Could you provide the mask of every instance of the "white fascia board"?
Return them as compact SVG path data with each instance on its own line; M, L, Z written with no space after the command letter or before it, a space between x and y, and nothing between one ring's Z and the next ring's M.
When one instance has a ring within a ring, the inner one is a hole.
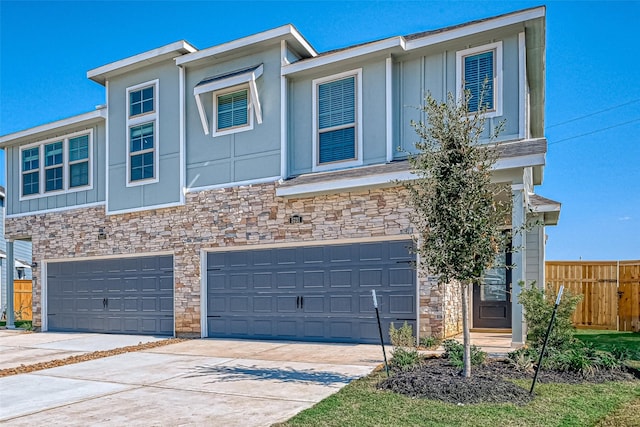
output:
M537 166L544 166L546 162L544 153L540 153L538 154L534 154L522 156L515 157L503 158L498 159L494 165L493 164L492 170L502 170L507 169L528 167Z
M406 50L411 50L420 48L487 31L493 30L510 25L524 22L530 20L541 18L545 16L545 7L539 7L537 8L523 11L503 16L472 24L464 25L460 27L426 36L418 39L407 41L406 46Z
M289 187L280 187L276 189L276 196L283 197L287 197L335 192L339 192L354 189L359 189L371 187L385 187L394 186L396 181L404 181L416 179L418 177L409 171L402 172L393 172L363 177L354 179L352 178L315 183L296 185Z
M267 41L272 39L281 38L290 35L300 42L305 49L307 49L312 56L316 56L318 54L295 29L292 25L288 24L276 28L238 39L182 56L175 59L177 65L181 65L190 63L213 56L222 54L254 44Z
M338 62L348 59L396 48L400 48L405 51L405 41L403 37L398 36L367 44L347 49L313 58L300 61L281 67L281 74L286 75Z
M129 67L138 63L152 61L152 60L161 56L173 53L180 54L187 52L190 53L197 52L197 49L186 41L182 40L136 55L117 61L110 63L88 71L86 77L103 85L106 79L105 75L122 68Z
M9 145L16 140L23 138L32 136L67 126L80 124L98 119L106 119L107 115L107 108L102 108L97 110L71 117L45 124L21 131L5 135L0 137L0 148L2 148Z

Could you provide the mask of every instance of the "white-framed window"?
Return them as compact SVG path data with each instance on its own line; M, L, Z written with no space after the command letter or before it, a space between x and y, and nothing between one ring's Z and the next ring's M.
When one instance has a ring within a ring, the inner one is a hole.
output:
M253 129L254 119L258 124L262 124L262 112L256 80L263 74L263 64L258 65L203 79L194 88L194 97L205 136L211 133L213 137L221 136ZM213 124L210 130L210 123L204 107L204 96L212 96L213 102Z
M502 41L493 43L456 52L456 86L458 99L462 98L462 91L469 91L470 97L468 107L470 113L476 112L485 107L487 117L502 116L502 110L503 76Z
M140 185L158 181L158 132L159 80L152 81L143 83L127 88L127 186Z
M313 88L313 170L318 171L358 165L362 164L362 97L361 68L335 75L313 80L312 84Z
M250 90L248 85L243 85L232 88L216 92L213 95L214 126L213 131L213 136L220 136L226 134L253 129L253 114L251 114Z
M92 189L92 163L91 159L93 136L93 130L75 133L27 145L20 150L21 162L21 187L20 200L63 192L71 192Z

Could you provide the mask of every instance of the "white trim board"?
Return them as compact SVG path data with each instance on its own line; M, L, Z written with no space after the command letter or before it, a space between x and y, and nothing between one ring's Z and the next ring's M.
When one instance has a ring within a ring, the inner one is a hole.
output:
M78 125L98 119L106 119L107 115L107 108L101 108L94 111L52 122L21 131L5 135L0 137L0 148L2 148L9 145L16 140L23 138L32 136L67 126L74 125Z

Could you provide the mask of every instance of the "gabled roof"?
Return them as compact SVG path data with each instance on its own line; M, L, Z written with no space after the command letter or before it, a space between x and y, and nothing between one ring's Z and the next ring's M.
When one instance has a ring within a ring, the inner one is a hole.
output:
M172 59L178 56L198 51L195 47L183 40L182 40L145 52L95 68L87 72L87 77L92 80L100 84L104 85L106 80L111 76L120 74L169 59Z

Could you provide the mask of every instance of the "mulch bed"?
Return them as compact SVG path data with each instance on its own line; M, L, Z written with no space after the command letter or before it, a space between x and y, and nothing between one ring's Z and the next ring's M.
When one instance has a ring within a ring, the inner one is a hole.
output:
M447 359L439 358L431 358L423 361L420 365L409 370L392 373L391 377L381 381L378 385L379 389L388 390L415 398L432 399L455 404L498 403L528 404L533 398L529 393L529 387L525 389L513 383L510 379L533 379L533 372L519 371L506 361L490 359L481 366L473 367L470 378L462 377L460 370L451 365ZM618 370L600 370L586 376L579 373L541 370L538 376L538 383L598 383L610 381L624 381L637 380L636 373L623 369Z
M141 343L137 345L122 347L110 350L102 351L97 351L80 355L71 356L61 359L54 360L4 369L0 369L0 377L4 377L14 375L28 373L51 368L88 361L125 353L139 351L163 346L177 343L186 340L179 338L169 339L145 343Z

